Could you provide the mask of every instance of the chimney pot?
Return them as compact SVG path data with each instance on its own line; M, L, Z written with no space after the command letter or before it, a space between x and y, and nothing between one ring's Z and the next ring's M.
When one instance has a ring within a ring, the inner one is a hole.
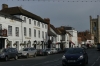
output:
M7 4L2 4L2 10L9 7L8 6Z

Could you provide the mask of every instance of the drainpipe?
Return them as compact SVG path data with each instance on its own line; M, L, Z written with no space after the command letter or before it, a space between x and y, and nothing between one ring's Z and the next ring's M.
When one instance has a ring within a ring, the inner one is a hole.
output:
M23 23L22 25L23 21L21 21L21 26L22 38L22 43L23 41L23 25L22 27ZM21 18L22 20L22 15Z

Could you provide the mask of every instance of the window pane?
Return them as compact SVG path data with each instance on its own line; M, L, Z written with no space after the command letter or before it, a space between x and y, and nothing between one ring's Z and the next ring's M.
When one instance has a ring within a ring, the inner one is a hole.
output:
M29 19L29 24L31 24L31 19Z
M31 28L29 28L29 37L31 37Z
M17 27L15 28L16 32L15 30L16 36L19 36L19 27Z
M2 24L0 24L0 37L2 34Z
M36 30L34 28L34 37L36 37Z
M24 27L24 36L26 36L26 27Z
M12 26L8 26L8 35L11 36L12 36Z
M36 26L36 21L34 21L34 25Z
M38 36L40 39L40 29L38 32Z
M26 17L24 17L24 22L26 22Z

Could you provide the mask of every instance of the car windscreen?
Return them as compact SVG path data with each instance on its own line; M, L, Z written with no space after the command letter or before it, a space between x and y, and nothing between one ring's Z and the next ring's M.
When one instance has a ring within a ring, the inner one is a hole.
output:
M1 49L0 52L6 52L8 50L4 49Z
M23 49L23 51L28 51L28 48L24 48L26 49Z
M66 54L72 54L83 53L83 49L79 48L70 48L72 49L68 49L66 52Z
M50 49L46 49L46 51L50 51Z

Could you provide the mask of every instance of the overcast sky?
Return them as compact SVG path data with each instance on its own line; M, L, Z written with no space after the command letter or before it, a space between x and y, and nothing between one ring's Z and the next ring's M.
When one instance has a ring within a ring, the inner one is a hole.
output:
M50 18L50 23L54 25L55 27L66 26L70 26L74 28L78 31L80 31L89 30L90 28L90 20L89 16L91 15L93 18L97 18L97 15L100 15L100 2L67 2L68 0L64 2L62 1L58 2L58 1L51 0L53 1L31 1L33 0L27 1L19 1L15 0L15 1L10 0L6 1L8 0L3 0L1 1L0 2L0 7L1 5L0 9L2 9L2 4L8 4L9 7L20 6L26 10L31 12L43 18ZM79 1L83 1L81 0L76 0ZM87 0L82 0L85 1ZM96 0L98 1L100 0Z

